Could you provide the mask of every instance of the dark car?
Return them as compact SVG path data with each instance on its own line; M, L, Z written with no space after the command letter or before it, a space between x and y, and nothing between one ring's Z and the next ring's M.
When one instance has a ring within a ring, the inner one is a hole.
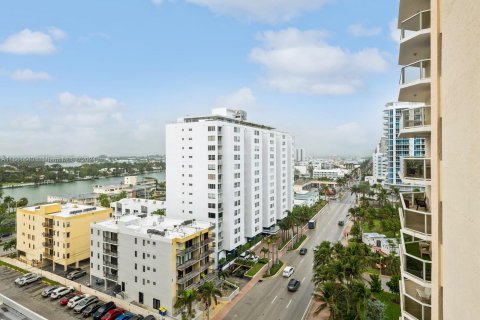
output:
M155 317L151 315L146 316L148 317L143 318L143 320L155 320Z
M301 248L299 252L300 255L305 255L307 252L307 248Z
M141 315L136 315L131 318L128 320L144 320L144 317Z
M300 286L300 281L292 278L289 282L287 287L288 291L294 292L297 291Z
M344 226L344 221L340 220L339 222L338 220L338 226L342 226L340 227Z
M74 280L81 277L86 275L86 271L82 270L80 271L74 271L70 273L67 275L67 279Z
M49 297L51 293L55 290L59 288L59 286L51 286L47 287L42 291L41 295L45 298Z
M116 306L114 302L112 301L106 303L96 310L93 314L93 319L95 320L99 320L109 311L116 308Z
M82 313L85 318L90 316L98 310L103 304L99 303L98 303L87 306Z

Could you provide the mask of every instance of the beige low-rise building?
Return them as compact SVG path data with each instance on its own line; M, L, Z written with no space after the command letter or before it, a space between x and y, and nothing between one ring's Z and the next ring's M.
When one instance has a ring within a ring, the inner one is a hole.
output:
M79 262L89 258L90 254L90 224L94 222L105 220L111 217L113 211L109 208L103 208L91 206L72 204L63 204L54 203L17 209L17 251L19 259L30 264L37 266L53 265L53 269L58 265L63 266L65 270L70 265L79 266Z

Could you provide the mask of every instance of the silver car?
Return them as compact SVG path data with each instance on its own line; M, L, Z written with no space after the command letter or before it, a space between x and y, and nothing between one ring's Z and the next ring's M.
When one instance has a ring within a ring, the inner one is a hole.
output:
M34 275L33 273L26 273L28 274L23 274L23 275L15 279L14 282L15 284L19 284L20 281L26 277L28 277Z
M32 274L26 277L21 278L18 283L19 286L23 286L37 281L41 279L41 276L37 274Z
M88 306L99 301L98 297L94 296L88 296L90 297L86 297L79 301L75 307L73 309L75 313L80 313Z

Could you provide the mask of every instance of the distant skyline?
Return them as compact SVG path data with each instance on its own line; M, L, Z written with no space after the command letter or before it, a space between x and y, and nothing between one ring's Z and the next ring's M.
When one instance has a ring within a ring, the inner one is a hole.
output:
M133 155L164 154L164 125L184 116L210 114L213 107L227 107L247 110L249 121L270 125L295 136L297 146L304 148L308 155L366 156L372 153L381 135L382 111L385 103L397 100L399 69L396 60L399 36L396 29L397 1L299 0L228 0L165 0L54 2L19 1L2 4L0 15L0 155L64 154L69 155Z

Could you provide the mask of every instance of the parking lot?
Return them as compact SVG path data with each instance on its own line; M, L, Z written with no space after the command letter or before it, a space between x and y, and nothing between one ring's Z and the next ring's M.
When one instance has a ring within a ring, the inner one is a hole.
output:
M23 287L19 287L14 284L14 280L22 274L6 267L0 266L0 292L6 296L27 308L50 320L59 320L86 319L80 314L74 314L73 310L69 309L65 306L60 306L58 300L52 300L49 298L42 298L41 293L48 285L40 281L27 285Z

